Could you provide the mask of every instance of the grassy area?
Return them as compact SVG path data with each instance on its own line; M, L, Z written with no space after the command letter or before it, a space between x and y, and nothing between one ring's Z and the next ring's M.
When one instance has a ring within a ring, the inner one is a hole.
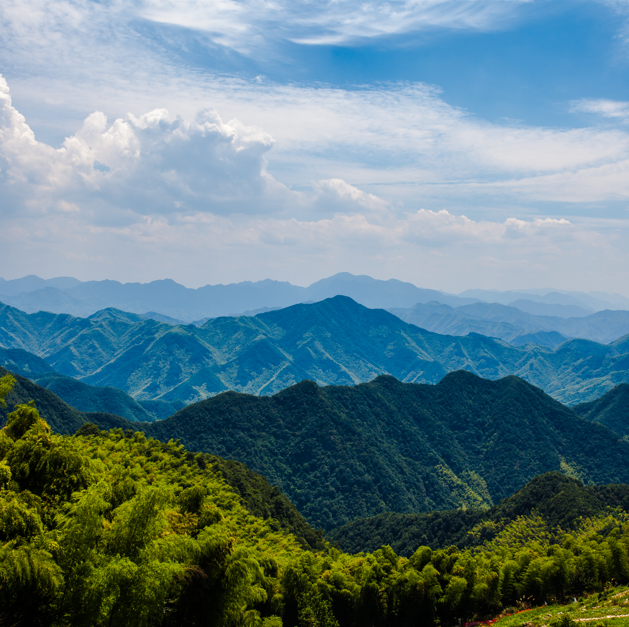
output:
M603 592L580 598L573 602L566 605L548 605L521 612L505 615L495 623L495 627L521 627L526 624L535 627L546 627L565 617L585 627L593 627L604 623L610 627L629 627L629 587L624 586L609 589Z

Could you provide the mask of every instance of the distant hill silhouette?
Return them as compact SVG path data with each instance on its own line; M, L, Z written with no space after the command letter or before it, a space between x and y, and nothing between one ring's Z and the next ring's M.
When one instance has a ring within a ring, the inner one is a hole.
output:
M408 309L392 308L388 310L407 322L437 333L455 335L465 335L472 332L502 339L515 345L520 345L529 342L553 348L570 338L580 338L607 344L629 333L629 312L606 310L583 316L567 318L545 315L535 315L522 310L513 305L509 306L496 303L475 303L454 308L435 301L424 304L418 304Z

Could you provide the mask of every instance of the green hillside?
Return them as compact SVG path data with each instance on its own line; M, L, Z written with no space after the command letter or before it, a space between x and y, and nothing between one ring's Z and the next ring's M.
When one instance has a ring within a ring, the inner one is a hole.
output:
M17 348L0 348L0 366L10 371L31 379L44 376L57 372L41 358L25 350Z
M624 383L615 387L601 397L593 401L576 405L572 409L578 414L584 418L604 425L611 429L624 438L629 437L629 384Z
M17 404L24 404L34 400L41 417L45 420L56 433L67 434L72 434L88 420L83 413L68 405L52 392L13 372L16 381L11 391L6 398L6 406L0 405L0 425L4 426L8 414ZM0 367L0 378L12 374L4 368Z
M406 382L435 383L449 372L463 368L490 380L513 374L527 380L568 405L595 399L621 382L629 382L629 341L626 337L606 346L583 340L572 340L553 350L531 345L517 347L477 334L459 337L434 334L406 323L386 311L368 309L345 297L336 297L321 302L262 313L254 317L212 319L200 327L165 324L107 312L87 320L42 312L29 315L7 306L0 307L0 346L28 350L43 358L59 372L97 386L119 387L137 400L196 401L229 389L255 394L271 394L307 378L323 385L353 385L386 373Z
M295 507L277 487L270 484L264 477L248 468L245 464L230 460L225 460L215 455L203 454L199 458L202 464L214 467L237 494L241 497L244 507L250 512L265 519L272 517L278 521L281 527L292 532L307 546L318 547L321 542L321 534L313 529L304 519ZM69 435L77 432L94 435L99 429L123 429L127 435L132 433L138 428L138 423L130 422L119 416L101 412L83 413L65 403L50 391L18 375L14 375L15 382L10 393L6 397L6 406L0 405L0 427L4 426L8 415L16 405L33 402L39 414L56 433ZM0 378L11 373L0 367Z
M69 377L54 375L44 376L33 380L38 384L54 393L67 403L84 412L99 412L116 414L130 421L152 421L157 418L150 413L134 399L121 390L111 387L97 387L88 385Z
M0 624L40 627L186 627L198 625L225 627L436 627L506 615L508 626L523 624L515 608L542 606L530 614L534 621L571 612L556 606L580 597L586 616L622 615L608 600L626 608L625 588L611 588L629 581L629 528L627 513L619 511L583 518L567 534L535 514L518 517L477 550L419 548L408 558L399 556L387 545L369 554L348 555L328 546L308 551L273 518L263 520L243 507L240 499L205 456L192 454L174 442L165 444L130 431L103 431L85 424L75 436L54 435L32 406L21 405L10 415L8 424L0 432ZM556 625L574 626L569 619ZM0 381L1 396L7 380ZM264 495L256 494L264 506Z
M442 511L419 514L386 513L354 521L327 533L327 539L337 544L342 550L352 553L375 550L384 545L389 545L401 556L411 556L419 546L428 546L434 549L445 548L454 545L460 548L476 547L493 540L509 525L521 517L540 516L549 528L569 532L580 526L583 518L593 518L605 515L616 509L629 513L629 485L617 484L597 486L586 486L578 480L556 472L550 472L535 478L519 491L486 510L475 509Z
M312 525L329 530L355 519L383 512L425 512L435 510L489 507L519 489L537 475L553 470L571 474L589 483L629 483L629 445L605 427L584 420L540 390L513 376L490 382L462 370L448 375L436 385L406 384L386 375L362 385L321 387L305 380L269 398L228 392L184 408L169 419L141 426L146 433L163 441L177 437L190 450L205 451L243 462L277 484Z

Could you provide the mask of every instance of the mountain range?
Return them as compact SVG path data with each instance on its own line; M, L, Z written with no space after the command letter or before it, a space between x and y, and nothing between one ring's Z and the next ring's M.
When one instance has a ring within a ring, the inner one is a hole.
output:
M102 387L92 386L57 372L42 359L22 349L8 349L0 348L0 366L16 374L20 375L53 392L66 403L82 412L98 412L118 415L130 421L151 421L168 417L186 405L181 401L145 400L138 401L120 389L109 386Z
M183 408L168 419L145 423L132 423L111 414L80 412L58 399L53 393L21 377L8 403L24 402L33 398L41 414L57 432L71 433L89 421L107 429L114 427L139 430L163 442L179 439L189 450L208 453L243 463L279 487L311 525L329 530L352 521L385 512L416 513L460 508L485 509L517 491L536 475L557 470L594 484L629 482L629 444L591 415L587 421L538 389L513 375L493 382L464 371L450 373L436 385L403 383L390 376L380 376L371 382L354 386L320 386L307 380L266 398L230 391Z
M619 383L629 382L629 335L606 346L585 340L570 340L554 350L529 344L518 347L482 335L450 336L432 333L406 322L383 310L369 309L346 297L340 296L313 304L302 304L249 317L225 317L210 320L200 327L166 324L151 320L138 320L135 314L106 309L87 319L48 313L27 314L5 305L0 307L0 347L19 348L35 354L61 374L95 386L120 388L139 402L152 400L193 402L230 389L256 394L272 394L307 378L324 385L347 385L368 381L381 374L390 374L405 382L436 383L449 372L464 369L493 380L513 373L540 387L563 403L574 404L596 399Z
M409 307L419 302L427 302L437 299L447 304L460 305L476 302L476 298L462 298L435 290L419 288L411 284L393 279L386 281L377 280L370 277L341 273L305 287L296 286L289 283L270 280L224 285L209 285L196 289L187 288L171 280L162 280L149 283L122 283L107 280L81 282L71 278L60 278L47 281L34 276L12 281L0 281L0 301L31 313L43 310L86 317L102 309L113 308L150 317L158 315L186 323L201 322L210 318L248 311L252 312L267 308L283 308L297 303L318 301L341 294L349 296L368 307Z
M562 471L595 483L629 483L629 445L607 427L585 420L538 389L512 375L492 382L464 371L450 373L436 385L402 383L390 376L380 376L372 382L355 386L320 386L305 380L269 398L228 392L187 407L165 420L142 425L144 432L165 442L176 437L190 450L208 451L243 462L278 485L310 523L327 530L355 519L383 512L423 512L443 509L488 507L513 493L535 476L551 470Z
M629 311L619 310L606 310L579 317L563 317L528 313L515 306L508 306L500 304L476 303L455 307L433 301L429 303L420 303L410 308L391 308L387 310L405 321L433 332L450 335L466 335L470 333L477 333L492 337L496 337L518 346L531 343L554 348L571 338L586 339L605 344L612 342L629 333Z
M215 317L246 312L258 312L267 308L280 308L304 302L313 302L339 295L345 295L370 308L408 308L420 303L434 301L456 307L480 301L514 306L531 314L564 317L581 317L601 310L629 309L629 299L617 294L566 292L551 290L533 290L502 292L483 290L468 290L457 296L432 289L419 288L412 284L393 279L385 281L346 273L339 273L306 287L296 286L289 283L270 280L223 285L207 285L194 290L168 279L146 283L123 283L108 280L82 282L69 276L45 280L33 275L9 281L0 278L0 301L31 313L42 310L86 317L102 309L115 308L149 317L161 316L171 320L189 323Z
M82 282L68 276L46 280L33 276L7 281L0 279L0 301L29 313L44 311L89 317L105 309L118 309L136 320L154 320L172 325L191 324L199 327L214 317L243 315L250 316L300 303L311 303L339 295L345 295L370 308L385 308L404 320L431 331L451 335L465 335L471 332L499 338L516 345L531 343L553 348L570 338L580 338L608 344L629 333L629 299L617 294L568 292L549 290L506 291L468 290L457 296L435 290L418 288L410 283L394 280L382 281L369 277L340 273L306 287L270 280L224 285L209 285L196 289L187 288L170 280L155 281L146 284L109 281Z

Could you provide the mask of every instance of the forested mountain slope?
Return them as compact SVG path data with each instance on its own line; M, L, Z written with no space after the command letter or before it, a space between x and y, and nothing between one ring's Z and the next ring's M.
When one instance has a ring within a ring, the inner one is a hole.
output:
M461 507L487 507L516 491L535 476L552 470L568 472L595 483L629 482L629 445L605 427L588 422L535 387L513 376L496 381L484 380L466 371L451 373L436 385L404 384L389 376L381 376L369 383L350 387L337 386L321 387L306 380L268 398L228 392L184 408L168 419L140 426L146 433L163 441L178 437L189 448L239 460L278 484L311 524L328 530L355 519L386 511L420 512Z
M606 426L625 438L629 436L629 384L622 383L612 389L601 397L593 401L576 405L572 408L576 413L584 418Z
M477 334L461 337L438 335L406 323L386 311L368 309L345 297L336 297L315 304L295 306L250 317L212 319L201 327L168 325L151 320L133 321L111 311L102 312L90 319L45 313L27 314L6 306L0 308L0 344L33 352L63 374L78 378L91 385L119 387L137 400L159 400L193 402L229 389L258 394L271 394L306 378L321 384L355 384L388 373L403 381L436 383L448 372L463 368L492 380L513 373L540 387L563 402L570 404L595 399L618 383L629 381L629 336L606 346L583 340L568 341L555 350L531 346L517 347Z
M460 548L476 547L492 540L519 517L540 516L551 529L561 529L568 533L582 524L582 518L591 518L604 515L617 508L629 513L629 485L619 484L585 486L581 481L556 472L550 472L535 478L515 494L486 510L472 509L461 509L418 514L410 513L386 513L353 521L326 534L327 539L338 544L342 550L352 553L363 551L372 551L384 545L389 545L400 555L411 556L419 546L428 546L433 549L444 548L454 545Z
M249 511L205 456L191 453L173 441L165 444L130 431L101 432L93 425L84 425L75 436L54 435L32 406L21 405L0 433L0 623L41 627L188 627L192 625L276 627L430 627L490 619L525 599L527 604L543 606L544 619L552 615L553 608L544 606L596 592L588 607L604 605L612 586L629 581L629 532L624 511L582 519L566 534L534 514L511 521L480 550L472 552L451 546L441 551L419 546L409 558L401 558L387 545L369 554L349 555L322 545L311 551L272 518L264 520ZM6 391L6 380L0 382L0 399ZM611 600L618 604L617 587Z
M277 487L270 484L266 478L248 468L245 464L206 453L200 456L201 464L215 467L222 475L225 480L243 500L245 507L254 515L260 516L265 519L272 517L278 521L282 527L289 530L313 548L320 546L322 537L304 519L295 507ZM0 428L4 427L8 415L16 405L33 401L38 413L57 434L72 434L78 431L86 435L98 433L96 425L102 429L124 429L128 436L136 430L137 424L115 415L103 413L83 413L65 403L50 391L18 375L9 372L0 367L0 377L13 374L15 381L12 391L6 396L6 406L0 405Z

